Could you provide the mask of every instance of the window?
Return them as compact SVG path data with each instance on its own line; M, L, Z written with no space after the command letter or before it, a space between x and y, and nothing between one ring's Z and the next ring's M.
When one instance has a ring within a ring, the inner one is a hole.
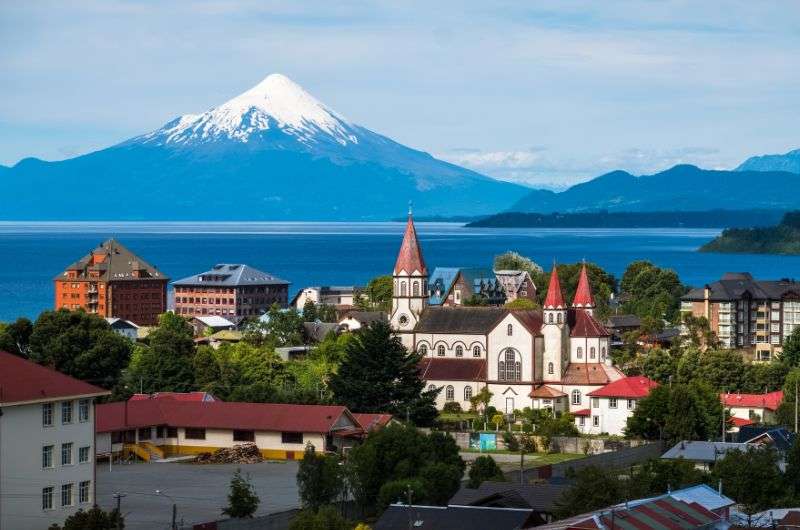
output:
M553 322L553 315L554 314L550 313L548 315L548 323L552 324Z
M419 283L418 281L414 281L413 284L413 296L419 296Z
M73 506L73 484L69 484L63 484L61 487L61 506Z
M582 427L586 426L585 425L585 417L581 416L580 418L579 416L579 425Z
M42 493L42 510L49 510L53 509L53 501L54 487L51 486L43 488Z
M152 432L150 427L144 427L146 428L142 428L138 429L138 439L141 440L150 440L151 438Z
M454 399L454 388L451 384L446 387L446 393L445 397L446 401L453 401Z
M507 349L504 353L504 355L498 363L498 379L503 380L516 381L521 380L521 363L517 361L515 352L511 349Z
M576 389L574 389L571 393L572 400L572 404L575 405L580 405L581 403L581 394L580 390Z
M577 346L577 357L578 359L582 359L583 357L583 348L579 346L578 348Z
M185 428L185 435L184 435L186 439L190 439L205 440L206 438L206 430L203 428Z
M445 349L444 345L439 345L437 348L437 355L441 357L441 356L445 356Z
M428 349L426 345L425 344L421 344L418 348L420 354L424 356L425 355L427 355L428 351Z
M166 437L169 438L177 438L178 436L178 431L176 427L167 427L166 432Z
M406 289L406 284L403 280L400 284L400 295L402 296L406 296L407 288Z
M457 357L463 357L463 347L459 345L460 346L456 346L455 351L456 358Z
M78 412L79 418L79 422L85 422L89 421L89 405L90 403L88 399L82 399L79 401Z
M233 441L251 442L255 442L255 435L254 431L250 430L233 430Z
M468 401L472 398L473 394L473 390L471 386L466 386L464 389L464 401Z
M73 443L65 443L61 445L61 466L69 465L73 465L73 457L72 455Z
M78 463L85 463L89 462L90 454L90 448L89 446L79 447Z
M281 432L281 439L282 443L287 444L303 444L303 432Z
M609 398L609 408L614 409L616 409L618 406L618 400L616 397L613 397Z
M548 374L554 374L554 366L552 362L548 363Z
M557 323L560 324L562 323L562 315L563 314L559 313L557 315Z
M481 350L480 346L474 346L473 349L473 357L480 357L481 355Z
M53 463L53 457L54 445L49 445L42 448L42 468L52 468L54 464Z
M61 403L61 408L62 424L68 424L72 423L73 405L72 401L66 401Z
M599 416L593 416L593 426L595 427L599 427L600 421L600 420Z
M513 334L513 326L512 324L508 324L507 327L507 334L508 336L512 336Z
M51 427L53 424L53 403L43 403L42 406L42 423L43 427Z
M429 384L427 388L429 390L427 391L432 391L436 390L436 386L433 384Z
M596 357L596 349L595 347L591 347L590 350L590 357L591 359L595 359Z
M627 406L628 410L633 410L635 407L635 400L633 399L628 399L627 402Z
M90 502L90 487L91 481L81 481L79 484L79 503L84 504Z

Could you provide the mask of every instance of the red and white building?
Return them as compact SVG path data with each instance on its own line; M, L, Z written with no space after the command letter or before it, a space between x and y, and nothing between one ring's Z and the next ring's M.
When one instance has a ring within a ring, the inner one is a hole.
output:
M576 411L588 407L587 394L623 377L622 373L612 365L610 354L610 333L592 316L595 305L586 269L582 269L576 294L570 306L564 300L556 267L552 272L543 311L512 310L502 307L429 307L428 272L410 214L393 274L393 300L390 324L407 348L423 354L422 376L431 388L442 388L436 405L442 407L448 402L458 402L464 409L470 406L470 398L486 386L493 395L491 405L506 414L525 407L546 408L558 411Z
M643 376L630 376L613 382L588 394L590 407L575 412L575 421L579 431L583 434L598 434L623 435L626 427L628 418L631 417L637 406L639 400L648 396L651 390L659 385L658 383Z
M771 424L776 422L776 412L783 400L783 391L775 391L763 394L724 393L719 395L723 405L729 412L735 428L758 423L764 423Z
M0 352L0 529L21 530L46 528L55 523L61 525L66 518L78 510L91 508L95 498L95 411L94 400L110 392L6 352Z

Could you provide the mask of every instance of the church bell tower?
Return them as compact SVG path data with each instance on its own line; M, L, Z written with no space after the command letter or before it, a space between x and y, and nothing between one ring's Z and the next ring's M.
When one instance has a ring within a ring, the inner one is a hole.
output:
M410 210L404 236L393 272L393 287L392 310L390 320L391 327L400 336L406 348L414 348L412 331L418 322L421 314L427 306L428 300L428 275L416 232L411 211Z
M569 327L567 321L567 306L563 298L556 266L554 262L547 293L543 308L543 319L542 332L544 340L543 365L543 373L542 378L544 382L556 382L560 381L567 362L569 334Z

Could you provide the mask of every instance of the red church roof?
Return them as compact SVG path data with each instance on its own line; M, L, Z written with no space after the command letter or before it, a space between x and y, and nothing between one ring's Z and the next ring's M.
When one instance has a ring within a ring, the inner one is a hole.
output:
M729 393L719 395L724 406L729 407L733 407L762 408L775 411L783 400L783 391L775 391L764 394L738 394Z
M549 285L544 305L544 309L557 309L566 307L563 298L556 266L554 265L551 274Z
M595 305L588 277L587 269L585 263L582 266L576 291L573 303L573 307L579 307L583 308L590 307L594 307Z
M111 392L61 373L57 371L0 350L0 406L7 406L32 402L40 402L66 398L89 397L95 397L109 394Z
M427 274L426 268L418 240L412 216L410 213L409 215L403 240L394 269L394 275L404 271L409 274L417 271L422 274Z
M597 390L588 393L588 396L595 397L639 398L647 397L652 389L658 386L658 383L643 376L630 376L615 381Z
M570 325L570 336L575 337L607 337L612 334L596 319L585 311L580 309L571 309L568 316L568 321Z

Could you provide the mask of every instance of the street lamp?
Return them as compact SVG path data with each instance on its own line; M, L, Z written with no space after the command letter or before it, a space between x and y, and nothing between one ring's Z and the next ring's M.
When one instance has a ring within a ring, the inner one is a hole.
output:
M172 517L171 530L177 530L176 518L177 512L177 508L175 500L170 496L166 494L161 490L155 490L155 494L164 497L168 499L172 502Z

